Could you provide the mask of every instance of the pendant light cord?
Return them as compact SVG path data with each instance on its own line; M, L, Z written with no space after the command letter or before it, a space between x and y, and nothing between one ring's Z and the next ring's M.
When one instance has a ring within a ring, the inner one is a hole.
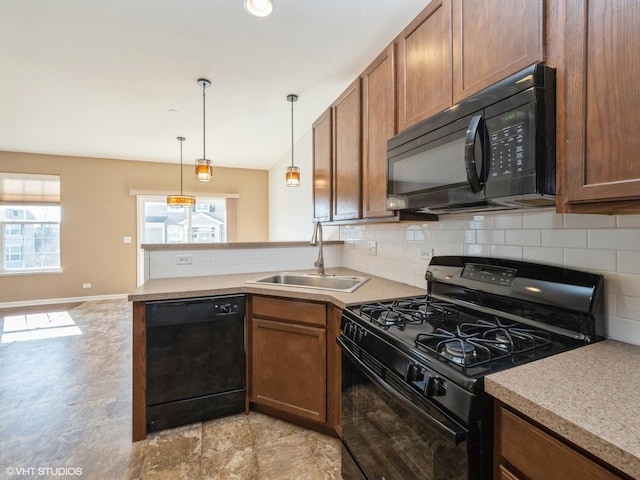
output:
M294 165L294 117L293 106L294 100L292 97L291 102L291 162L292 168Z
M183 143L184 139L183 137L179 137L180 143L180 170L181 182L180 180L181 188L180 195L183 196Z
M205 102L206 92L206 85L203 81L203 159L206 159L206 138L205 134L206 130L206 107Z

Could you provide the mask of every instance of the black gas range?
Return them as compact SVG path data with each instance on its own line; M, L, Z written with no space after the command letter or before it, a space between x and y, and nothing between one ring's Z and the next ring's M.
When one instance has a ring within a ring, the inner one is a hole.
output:
M351 306L344 310L338 342L343 353L342 424L344 478L391 479L491 479L492 401L483 391L483 380L486 375L572 349L599 340L603 323L603 279L600 275L545 265L493 258L456 256L439 256L432 259L426 271L427 296Z

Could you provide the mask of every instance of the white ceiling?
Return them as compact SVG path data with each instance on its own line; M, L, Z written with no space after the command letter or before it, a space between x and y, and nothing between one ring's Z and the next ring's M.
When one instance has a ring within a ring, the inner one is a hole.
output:
M203 157L202 90L196 80L201 77L211 80L213 86L206 90L206 155L218 166L269 169L290 149L290 104L285 97L292 92L301 97L294 105L294 129L296 140L310 130L312 122L429 2L425 0L276 0L274 13L265 19L247 15L240 0L0 0L0 150L164 162L179 162L179 136L184 136L184 163Z

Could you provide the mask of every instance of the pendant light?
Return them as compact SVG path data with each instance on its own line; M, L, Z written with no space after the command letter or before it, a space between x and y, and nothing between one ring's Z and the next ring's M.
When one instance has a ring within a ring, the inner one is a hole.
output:
M291 166L286 167L286 185L289 187L300 187L300 171L299 167L294 166L294 144L293 107L293 103L298 100L298 96L294 94L288 94L287 99L291 104Z
M195 165L195 170L196 180L203 182L211 182L213 169L210 161L206 157L206 115L205 100L206 96L205 89L211 86L211 81L201 78L197 82L202 87L203 95L203 156L201 159L197 159Z
M183 163L183 153L182 155L184 137L176 137L180 142L180 195L167 195L167 206L192 207L195 205L195 199L193 196L183 195L183 181L182 177Z

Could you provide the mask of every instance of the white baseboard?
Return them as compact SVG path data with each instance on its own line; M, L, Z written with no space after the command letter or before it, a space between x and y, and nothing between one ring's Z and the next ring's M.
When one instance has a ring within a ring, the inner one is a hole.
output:
M49 299L42 299L0 303L0 308L10 308L28 306L44 305L64 303L69 303L93 301L105 300L124 299L128 299L128 294L113 294L109 295L86 296L76 297L57 298Z

